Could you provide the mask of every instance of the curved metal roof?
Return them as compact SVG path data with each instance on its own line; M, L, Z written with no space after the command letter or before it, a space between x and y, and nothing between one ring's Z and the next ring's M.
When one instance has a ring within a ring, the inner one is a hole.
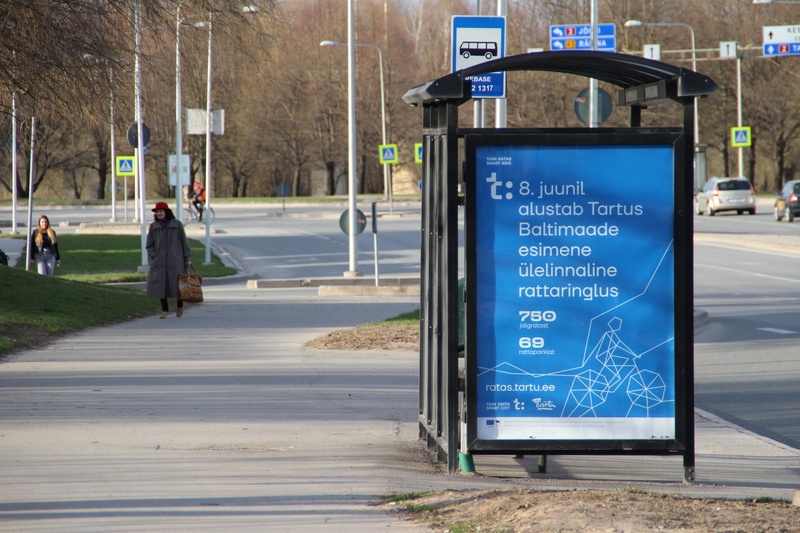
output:
M624 54L593 51L551 51L517 55L493 60L455 72L410 89L403 97L404 101L413 105L441 100L467 100L471 98L469 85L464 78L490 72L509 71L542 71L559 72L592 78L615 85L623 89L637 88L658 84L663 85L666 91L658 101L649 101L647 105L663 103L664 98L675 100L707 96L717 89L716 83L709 77L694 71L657 61Z

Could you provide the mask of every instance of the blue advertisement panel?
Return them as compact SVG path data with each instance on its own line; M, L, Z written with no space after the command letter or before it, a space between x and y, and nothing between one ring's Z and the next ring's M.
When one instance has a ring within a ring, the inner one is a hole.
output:
M676 436L676 395L674 186L676 157L674 143L665 137L617 144L582 143L576 134L538 145L502 142L497 136L485 143L466 136L468 164L475 170L469 195L474 220L468 220L470 258L467 273L471 294L468 355L471 359L472 438L482 441L674 440Z

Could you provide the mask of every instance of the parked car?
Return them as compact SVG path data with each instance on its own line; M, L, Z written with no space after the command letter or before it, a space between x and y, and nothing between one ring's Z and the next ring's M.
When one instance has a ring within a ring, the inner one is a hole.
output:
M776 220L780 221L785 217L788 222L793 222L796 217L800 216L800 180L794 180L786 183L782 190L776 194L778 195L775 203L774 214Z
M728 211L735 211L739 214L747 212L753 216L756 212L756 201L755 190L746 178L738 177L714 177L707 182L702 190L695 195L695 214L714 216L717 212Z

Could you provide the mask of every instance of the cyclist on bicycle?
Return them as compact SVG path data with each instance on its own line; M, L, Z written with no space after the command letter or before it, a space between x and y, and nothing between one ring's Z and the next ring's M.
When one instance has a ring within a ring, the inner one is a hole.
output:
M197 210L199 214L199 221L202 221L203 214L204 210L204 206L206 198L206 190L199 181L194 181L192 190L188 195L190 199L193 199L192 203Z

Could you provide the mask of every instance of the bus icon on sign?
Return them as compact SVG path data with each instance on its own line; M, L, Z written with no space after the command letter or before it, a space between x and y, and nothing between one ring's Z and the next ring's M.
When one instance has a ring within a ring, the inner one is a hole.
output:
M488 60L498 55L497 46L497 42L467 41L460 43L459 49L459 53L463 58L467 59L474 55L484 57Z

